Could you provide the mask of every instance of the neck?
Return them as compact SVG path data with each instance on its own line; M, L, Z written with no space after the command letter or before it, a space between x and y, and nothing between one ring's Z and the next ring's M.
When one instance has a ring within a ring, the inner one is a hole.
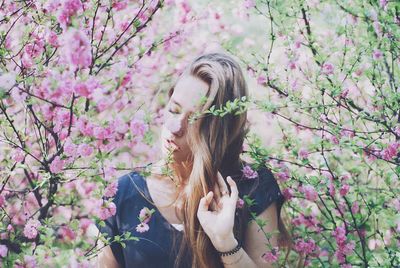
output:
M182 162L178 163L172 163L170 166L175 172L179 180L180 177L180 183L186 184L188 180L192 170L192 164L191 164L187 162Z
M168 163L163 158L156 162L153 170L154 172L161 175L163 170L166 168L173 171L172 174L175 183L182 187L186 184L189 177L191 173L193 167L192 163L186 162L178 162Z

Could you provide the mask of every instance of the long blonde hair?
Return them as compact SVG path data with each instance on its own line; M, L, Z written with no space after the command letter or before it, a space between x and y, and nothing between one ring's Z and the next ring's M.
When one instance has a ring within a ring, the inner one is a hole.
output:
M197 214L199 200L213 188L216 181L218 170L225 179L229 174L234 179L240 178L243 162L240 158L244 139L249 130L246 111L237 115L228 113L222 117L218 116L209 116L199 117L193 124L189 124L187 130L187 139L192 152L189 160L192 164L191 174L187 180L190 196L183 196L183 212L184 233L174 267L180 267L183 256L188 255L192 257L192 267L213 268L224 267L214 247L198 221ZM207 98L200 112L204 112L214 105L217 110L222 107L229 101L240 99L244 96L248 97L248 88L240 67L234 59L226 54L218 52L201 55L194 59L182 75L190 75L200 79L209 85ZM243 240L249 212L243 209L241 215L235 220L234 233L239 242ZM279 229L288 240L288 234L279 216L278 223ZM173 92L173 87L169 93L170 97ZM286 240L282 238L278 241Z

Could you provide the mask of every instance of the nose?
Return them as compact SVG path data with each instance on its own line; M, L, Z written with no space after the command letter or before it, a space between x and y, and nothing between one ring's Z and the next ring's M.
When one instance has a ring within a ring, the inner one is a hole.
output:
M183 123L181 118L169 118L166 123L166 128L170 131L173 136L180 137L183 135ZM172 136L171 138L173 138Z

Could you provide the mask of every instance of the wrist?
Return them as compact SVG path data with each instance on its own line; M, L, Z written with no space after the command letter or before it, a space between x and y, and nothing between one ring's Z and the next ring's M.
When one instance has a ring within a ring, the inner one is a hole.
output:
M215 238L212 242L216 250L220 252L225 252L229 251L233 249L238 245L238 241L236 239L233 234L232 234L227 237L219 237Z

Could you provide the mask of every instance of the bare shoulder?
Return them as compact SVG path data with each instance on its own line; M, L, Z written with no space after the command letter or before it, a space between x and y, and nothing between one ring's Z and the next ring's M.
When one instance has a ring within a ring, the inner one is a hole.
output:
M102 268L110 267L111 268L116 268L120 267L112 251L110 246L105 246L104 244L99 238L100 233L97 227L93 224L92 224L87 228L88 235L92 240L95 244L98 251L98 255L92 259L91 258L90 263L91 267Z
M260 267L273 267L262 259L263 254L269 249L266 245L270 244L272 247L276 247L278 244L278 236L279 232L278 228L277 205L275 201L256 217L260 220L262 220L257 222L264 222L261 227L256 221L251 221L246 229L245 238L243 247L248 254L256 264ZM269 238L267 237L272 236Z

